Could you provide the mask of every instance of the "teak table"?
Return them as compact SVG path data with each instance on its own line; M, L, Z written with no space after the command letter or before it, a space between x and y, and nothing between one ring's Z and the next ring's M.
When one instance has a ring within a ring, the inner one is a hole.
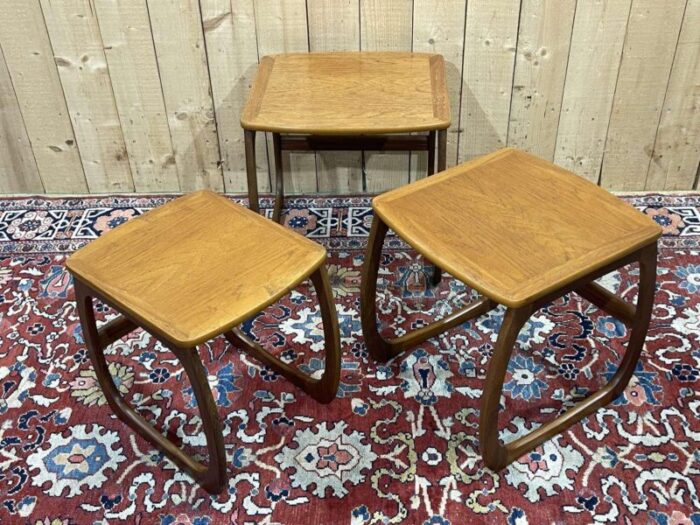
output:
M340 52L335 53L287 54L264 57L260 63L249 98L242 113L241 124L244 129L248 191L250 208L259 212L255 150L255 131L272 132L276 181L276 192L273 219L279 223L284 197L282 151L309 152L324 150L401 150L428 151L428 175L435 172L435 147L437 134L437 171L446 169L446 130L451 123L443 56L434 54L390 52Z
M507 307L490 363L481 400L479 436L481 452L487 466L497 471L559 432L616 398L629 382L641 352L651 316L656 276L657 239L662 231L652 220L591 182L528 154L511 149L504 149L374 198L374 215L362 277L361 312L363 332L369 351L376 360L385 361L429 338L495 308L500 303ZM550 422L504 446L498 439L499 402L510 356L520 330L531 315L543 305L573 291L632 328L627 349L615 375L607 385ZM391 340L384 339L378 332L375 300L376 284L383 241L389 227L423 256L485 296L461 310L416 331ZM636 307L618 298L593 280L629 263L639 263L639 291Z
M229 342L267 364L318 401L326 403L334 399L339 384L340 364L340 337L332 294L325 266L326 253L323 247L228 200L209 191L200 191L180 198L125 223L79 250L65 263L73 276L78 310L89 355L107 402L118 417L196 479L210 493L219 493L226 485L226 462L221 424L204 369L196 345L223 334ZM209 464L205 466L191 458L153 427L122 398L110 375L104 354L105 347L139 327L146 329L177 357L190 381L201 417L209 454ZM235 327L285 295L307 277L313 282L320 305L326 348L326 365L321 379L311 378L273 356ZM92 299L97 299L118 311L121 315L97 329Z

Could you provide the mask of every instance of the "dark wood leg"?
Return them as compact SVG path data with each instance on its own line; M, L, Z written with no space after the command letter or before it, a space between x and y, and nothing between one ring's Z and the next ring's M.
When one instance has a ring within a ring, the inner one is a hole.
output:
M88 287L75 279L75 288L78 310L89 356L108 404L117 416L138 434L164 453L176 464L191 475L204 489L213 494L218 494L223 490L226 479L226 461L221 424L218 417L216 406L209 387L204 369L195 348L189 349L170 347L182 364L193 388L202 419L203 429L206 437L210 461L208 466L199 463L186 454L154 428L123 399L112 379L104 354L104 342L113 341L137 326L122 317L98 330L95 320L92 293Z
M438 130L437 135L437 173L444 171L447 167L446 162L446 151L447 129Z
M331 288L326 269L322 264L311 276L319 300L324 330L325 344L325 369L323 375L320 379L314 379L274 357L258 344L248 338L239 330L235 329L225 334L228 341L252 356L266 364L318 401L325 404L331 402L336 396L340 378L341 356L340 338L336 311Z
M609 312L622 313L622 317L632 314L632 329L626 352L618 369L608 384L576 405L560 416L526 435L504 445L500 443L498 436L498 423L499 401L508 364L519 330L535 309L531 305L507 311L497 341L487 375L484 393L481 399L480 426L480 445L485 464L494 471L498 471L544 442L618 397L629 383L639 358L647 332L652 311L655 287L657 251L654 243L639 251L640 274L638 299L636 308L630 306L617 298L611 302L609 291L602 295L597 287L584 286L578 289L584 291L584 295L593 299L594 304L610 306ZM599 295L606 296L607 302L603 301Z
M628 327L632 327L634 321L635 311L635 307L627 303L611 293L601 286L592 281L574 291L596 306L624 322Z
M256 132L253 130L244 130L245 145L246 167L249 203L249 207L252 211L259 212L259 205L257 181L256 152L255 154L255 138Z
M437 172L440 173L446 169L446 146L447 130L443 129L444 130L438 130L437 135L437 143L438 141L437 150ZM442 272L440 268L436 266L433 271L431 282L432 286L437 286L441 282L442 276Z
M488 299L484 299L474 302L444 318L403 336L389 340L382 337L379 333L376 309L376 286L383 242L387 232L388 228L376 214L373 220L363 267L361 289L361 318L363 333L369 352L375 360L385 362L403 351L416 345L423 341L475 317L483 314L498 306L494 302Z
M428 159L427 176L429 177L435 173L435 157L436 131L430 131L428 135Z
M281 216L284 200L284 181L283 172L282 153L280 135L279 133L273 133L273 144L275 168L276 180L276 193L272 220L279 223L281 222Z

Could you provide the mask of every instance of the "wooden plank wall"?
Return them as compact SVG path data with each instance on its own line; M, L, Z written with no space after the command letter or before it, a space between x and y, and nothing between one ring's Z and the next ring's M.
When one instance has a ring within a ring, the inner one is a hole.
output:
M108 193L188 191L204 187L236 194L246 190L243 139L238 121L260 58L274 53L343 50L389 50L435 52L445 55L452 117L447 146L448 166L509 144L533 152L612 190L698 190L700 151L700 0L241 0L3 0L0 21L0 194ZM284 155L287 193L340 193L379 192L425 176L425 154L362 152L328 153ZM257 144L259 191L275 189L270 137L259 133Z

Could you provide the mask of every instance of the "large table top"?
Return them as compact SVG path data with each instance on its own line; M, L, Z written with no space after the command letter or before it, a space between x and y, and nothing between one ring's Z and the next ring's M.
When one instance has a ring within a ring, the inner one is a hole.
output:
M450 126L450 111L445 79L444 61L441 55L421 53L385 52L338 52L334 53L312 53L266 56L261 60L251 93L241 117L241 124L245 129L286 133L341 135L400 133L444 129Z

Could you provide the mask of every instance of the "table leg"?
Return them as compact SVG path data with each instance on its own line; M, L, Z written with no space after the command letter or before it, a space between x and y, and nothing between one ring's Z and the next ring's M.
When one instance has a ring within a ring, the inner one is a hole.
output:
M259 212L258 190L257 183L257 174L255 148L255 130L244 130L245 146L246 167L249 203L249 207L252 211Z
M371 356L377 361L385 362L402 352L417 345L426 340L474 318L484 314L495 308L497 304L489 299L485 298L475 301L437 321L396 338L388 339L381 336L379 332L376 299L376 289L383 242L389 227L375 214L372 224L362 271L360 305L362 329L367 348Z
M435 158L436 136L436 131L430 131L428 135L428 161L427 176L432 176L435 172Z
M437 135L437 140L438 144L437 149L437 171L438 173L445 170L447 168L446 157L446 147L447 129L438 130Z
M282 153L280 135L279 133L273 133L273 144L276 179L276 193L272 220L281 224L281 216L284 200L284 181L283 172Z
M615 374L607 384L554 419L523 436L504 445L499 440L498 421L499 405L508 364L520 329L535 310L535 305L528 305L515 309L507 309L491 359L481 400L479 431L480 448L485 464L494 471L498 471L547 440L567 429L573 424L617 398L628 384L634 372L644 344L652 313L656 280L657 248L655 243L639 250L637 258L640 269L638 298L636 308L628 305L605 290L596 288L582 288L583 293L593 298L595 304L628 319L631 324L631 332L623 358Z
M437 131L437 164L438 164L437 168L438 174L446 169L446 142L447 130L443 129ZM441 281L442 275L441 269L435 265L430 283L434 286L438 286Z
M178 359L183 367L193 389L200 415L209 453L209 464L205 465L197 461L182 451L126 402L113 380L104 353L105 344L114 341L117 336L126 334L129 328L137 328L132 322L122 318L113 324L109 323L101 329L97 327L93 306L93 298L96 294L86 285L75 279L75 291L78 311L86 347L98 381L107 402L117 416L133 430L170 458L176 464L194 478L205 490L214 495L218 494L224 489L226 481L226 460L221 423L219 419L215 402L208 384L205 370L195 348L180 348L171 344L166 344Z
M269 353L259 344L251 340L238 329L234 329L224 334L228 341L235 346L269 366L292 383L299 387L320 403L330 403L336 396L339 384L341 364L341 355L340 336L335 305L326 267L322 264L310 277L316 290L321 312L325 344L325 366L323 374L320 378L313 378L286 363Z

